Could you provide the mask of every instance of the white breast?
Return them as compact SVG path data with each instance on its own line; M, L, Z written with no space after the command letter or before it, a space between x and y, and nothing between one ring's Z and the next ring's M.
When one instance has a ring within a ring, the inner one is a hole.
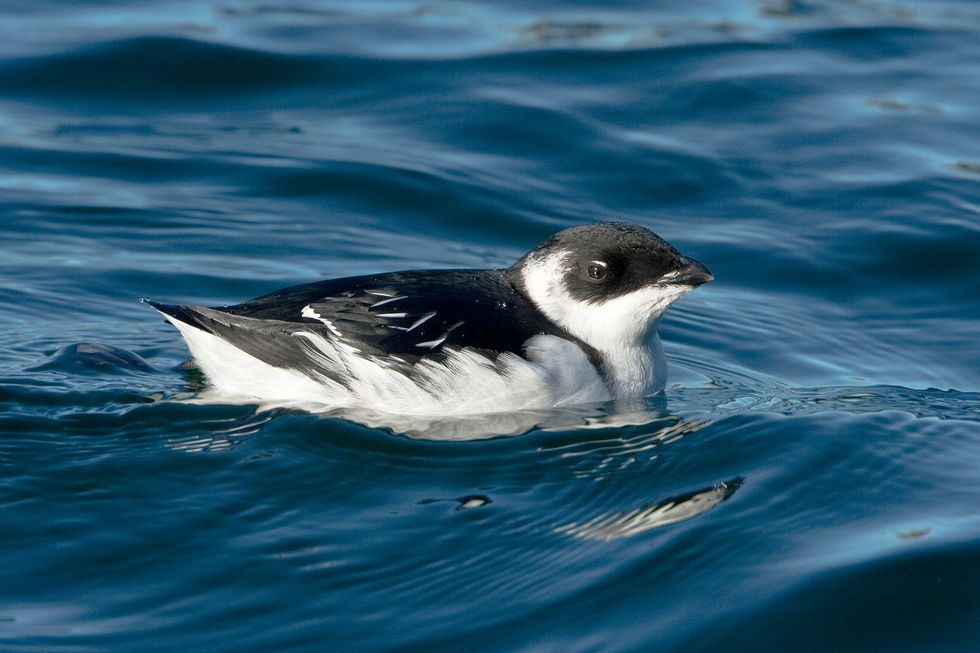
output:
M605 372L611 377L615 395L622 398L648 395L663 389L666 379L666 362L656 327L657 320L670 304L688 291L689 287L673 285L650 286L604 301L591 302L575 299L568 293L564 281L564 259L570 254L558 252L527 262L522 271L527 294L547 317L573 335L596 349L603 356Z

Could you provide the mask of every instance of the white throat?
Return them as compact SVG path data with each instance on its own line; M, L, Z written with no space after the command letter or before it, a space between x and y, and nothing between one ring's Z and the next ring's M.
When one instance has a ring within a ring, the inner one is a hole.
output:
M650 285L608 300L588 301L573 298L567 289L564 280L566 252L557 252L527 260L521 271L528 296L546 316L571 334L597 350L603 357L604 371L612 386L611 390L618 397L644 396L662 390L666 380L666 363L655 323L672 302L691 290L691 286L666 284Z

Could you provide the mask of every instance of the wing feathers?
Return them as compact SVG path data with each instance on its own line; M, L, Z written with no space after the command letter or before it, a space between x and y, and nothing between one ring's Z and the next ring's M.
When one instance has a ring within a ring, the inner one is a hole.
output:
M366 356L388 359L392 365L407 367L408 373L422 361L440 362L445 359L444 352L467 349L493 360L507 352L523 357L525 344L533 335L550 334L574 340L545 318L535 306L510 284L502 270L450 270L395 273L326 281L287 288L232 307L212 308L152 304L158 309L182 321L219 336L253 356L273 365L326 375L341 382L347 371L330 367L321 356L311 356L308 338L296 337L307 331L331 345Z

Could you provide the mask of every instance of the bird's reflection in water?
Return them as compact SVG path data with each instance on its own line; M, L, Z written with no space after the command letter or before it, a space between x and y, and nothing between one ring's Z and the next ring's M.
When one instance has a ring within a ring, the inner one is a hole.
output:
M687 419L667 413L665 401L661 396L656 405L659 410L643 410L641 404L634 405L632 410L617 413L611 421L604 424L600 418L587 424L593 427L643 425L642 429L614 428L600 438L590 438L554 447L563 459L577 459L573 474L582 480L599 481L621 474L632 465L642 466L657 458L657 449L696 432L711 423L711 419ZM743 484L744 479L738 477L706 487L664 498L659 497L634 505L604 511L596 515L561 522L553 528L554 532L586 540L608 541L631 536L696 517L726 501Z
M652 397L546 409L533 409L500 413L445 416L403 413L399 414L360 408L344 408L306 401L280 401L259 403L256 413L267 413L278 410L298 410L325 417L345 419L368 427L385 430L414 439L440 441L460 441L481 440L525 434L533 430L556 431L587 429L614 429L622 427L647 425L661 419L675 420L680 419L667 415L665 397L661 394ZM173 397L179 401L195 404L242 404L241 397L227 395L210 387L184 396Z
M446 417L396 414L335 408L305 403L281 403L260 405L261 424L271 419L270 409L299 409L327 417L342 418L373 428L379 428L416 439L439 441L469 441L520 435L532 431L563 432L559 441L538 447L538 451L556 455L576 480L600 481L617 474L634 464L643 465L657 458L656 449L693 433L710 423L711 419L687 419L668 413L666 397L661 394L653 397L545 410L529 410L504 413ZM565 521L549 527L554 532L586 540L608 541L631 536L696 517L726 501L744 483L741 477L678 495L651 500L635 507L607 510L595 516ZM206 390L190 400L195 403L224 402L228 399ZM201 450L200 442L185 443L187 450ZM588 435L572 439L565 437L582 431ZM465 508L474 506L468 498L460 505ZM485 496L479 506L490 501Z
M536 429L546 431L574 431L591 428L590 436L543 447L542 451L555 452L567 465L570 461L574 478L597 481L618 473L634 463L642 464L657 458L653 450L702 429L710 420L685 419L668 413L665 396L659 395L649 398L545 411L534 411L444 419L397 416L346 416L365 424L389 428L416 438L444 440L470 440L521 434ZM681 494L647 502L639 506L607 511L594 517L559 524L553 528L554 532L586 540L608 541L631 536L696 517L726 501L743 483L743 478L735 478ZM644 427L638 430L627 427Z
M743 484L743 479L737 478L712 486L665 499L656 504L650 503L631 510L603 514L582 523L573 522L556 527L555 532L585 539L608 541L635 535L652 529L669 525L692 518L707 511L728 499Z
M330 410L328 415L350 420L372 428L380 428L416 439L447 441L479 440L525 434L533 430L554 431L614 428L646 425L667 417L665 399L662 394L654 397L547 409L535 409L502 413L463 415L449 417L425 415L391 414L360 409ZM316 413L315 406L296 406Z

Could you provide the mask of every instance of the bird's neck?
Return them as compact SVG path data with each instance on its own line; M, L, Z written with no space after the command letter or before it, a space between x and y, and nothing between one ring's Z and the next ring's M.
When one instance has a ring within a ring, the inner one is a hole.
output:
M581 344L592 362L599 368L612 394L618 398L645 396L663 389L666 379L666 364L662 347L657 331L659 317L669 304L654 287L604 302L600 308L569 296L556 272L559 268L555 263L532 263L506 271L513 285L539 312Z
M618 398L637 397L649 395L663 390L666 382L666 361L662 345L655 326L650 331L646 338L641 341L599 352L602 360L601 364L603 375L614 396Z

